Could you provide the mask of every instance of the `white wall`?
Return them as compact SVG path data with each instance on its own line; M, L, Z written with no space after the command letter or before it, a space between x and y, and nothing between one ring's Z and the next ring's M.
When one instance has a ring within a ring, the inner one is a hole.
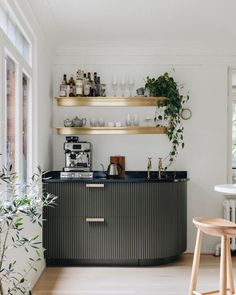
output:
M38 99L37 102L37 114L38 136L38 140L37 144L38 152L38 164L45 170L52 169L52 134L53 130L52 117L53 110L52 95L52 64L51 62L52 58L52 54L48 49L46 44L39 39L38 42L38 66L37 73L38 71L37 83L38 81L37 94Z
M97 71L101 77L102 81L107 84L107 95L112 93L110 87L112 74L119 77L123 75L135 77L136 88L144 85L144 79L148 75L157 77L166 71L170 71L174 67L176 80L185 84L185 89L190 91L190 100L188 104L192 111L193 115L191 120L184 122L186 147L180 154L176 163L172 169L181 170L187 170L190 181L188 185L188 253L193 251L196 233L192 223L192 218L199 215L222 216L222 196L212 190L215 184L227 182L227 67L235 63L235 58L229 54L227 50L221 50L217 47L205 48L201 45L189 47L181 45L164 46L156 43L135 44L107 43L79 43L57 47L53 68L54 86L54 96L58 95L59 84L64 73L68 75L76 73L76 69L81 68L87 71ZM95 136L81 136L80 139L93 142L93 168L100 170L99 163L108 164L110 155L124 155L126 159L126 170L146 170L148 156L153 158L153 170L157 169L157 158L166 155L169 149L169 144L165 135L97 135ZM53 126L62 126L65 118L72 118L76 115L87 118L103 116L107 121L119 119L123 121L128 113L138 113L141 117L154 116L154 108L127 108L95 107L73 108L57 107L54 101ZM64 165L63 143L66 137L57 135L54 129L53 148L53 169L61 170ZM203 251L212 253L217 240L212 239L205 239Z

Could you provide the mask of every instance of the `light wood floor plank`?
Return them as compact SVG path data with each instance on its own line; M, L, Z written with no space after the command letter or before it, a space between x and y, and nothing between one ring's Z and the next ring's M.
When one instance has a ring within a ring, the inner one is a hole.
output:
M36 285L33 292L34 295L92 295L134 295L187 295L189 287L192 263L192 255L186 254L177 262L162 266L140 267L54 267L46 268ZM202 255L201 257L198 284L198 291L207 291L214 290L219 288L219 257L215 257L210 255ZM234 277L236 279L236 257L233 257Z

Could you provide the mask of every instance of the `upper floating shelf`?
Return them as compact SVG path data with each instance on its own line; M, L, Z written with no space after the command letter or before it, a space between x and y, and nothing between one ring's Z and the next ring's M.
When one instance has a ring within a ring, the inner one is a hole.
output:
M55 97L58 106L64 106L68 107L77 106L142 106L156 106L158 101L163 102L168 98L164 97Z
M111 134L109 135L121 134L125 135L138 134L165 134L166 132L166 128L164 127L146 127L140 126L138 127L57 127L57 134L60 135L96 135L100 134L105 135Z

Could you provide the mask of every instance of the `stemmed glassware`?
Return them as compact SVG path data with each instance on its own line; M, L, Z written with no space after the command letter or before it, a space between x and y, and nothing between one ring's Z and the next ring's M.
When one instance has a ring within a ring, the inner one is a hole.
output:
M125 96L126 82L125 78L123 76L120 82L120 86L122 98L123 97Z
M134 86L134 81L130 76L128 80L128 85L129 93L130 97L132 97L132 93Z
M111 82L111 87L113 92L113 96L117 96L117 92L118 88L119 88L121 92L121 96L123 97L125 96L126 88L129 90L129 96L131 97L133 93L134 85L135 85L134 80L132 77L127 78L124 76L121 77L118 83L118 80L116 76L113 76Z
M113 96L117 96L118 84L118 83L117 79L114 75L111 82L111 86L113 91Z

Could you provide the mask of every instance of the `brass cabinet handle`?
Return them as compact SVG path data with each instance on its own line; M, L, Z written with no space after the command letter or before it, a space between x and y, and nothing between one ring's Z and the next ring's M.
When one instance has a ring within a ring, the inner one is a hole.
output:
M91 222L97 223L101 223L105 222L105 219L103 218L86 218L86 222L90 222L93 223Z
M104 183L88 183L90 184L86 184L86 188L104 188Z

